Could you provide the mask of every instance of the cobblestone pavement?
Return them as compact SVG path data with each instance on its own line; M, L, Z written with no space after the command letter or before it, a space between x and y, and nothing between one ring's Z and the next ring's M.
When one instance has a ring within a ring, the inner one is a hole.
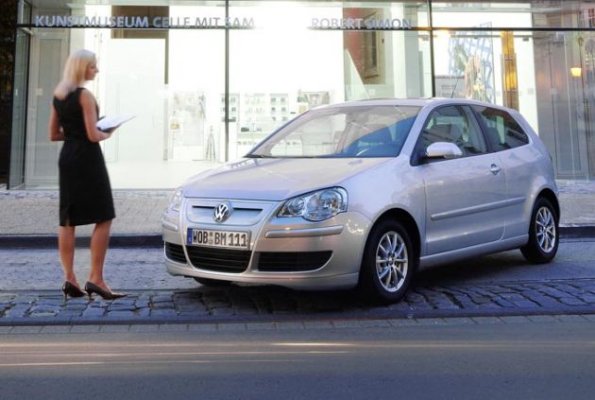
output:
M515 252L474 260L466 267L458 264L447 270L456 270L453 276L442 268L420 272L417 285L401 303L387 306L372 306L360 301L353 291L331 292L302 292L272 287L242 287L230 286L214 288L201 287L191 279L169 276L165 271L160 248L111 249L106 263L106 278L114 289L127 291L128 297L112 301L105 301L99 298L63 299L58 289L61 283L61 272L55 250L0 250L0 267L4 276L0 281L0 325L138 324L240 322L349 320L358 319L408 319L454 317L535 316L572 314L577 315L595 314L595 264L595 242L563 242L555 263L522 269L522 258ZM84 282L88 269L83 266L88 258L88 252L81 249L77 253L76 263L79 279Z
M392 318L403 319L409 318L474 317L581 314L595 314L595 279L579 281L562 281L443 287L437 286L418 286L400 303L388 306L376 307L362 303L350 292L318 293L295 292L273 288L201 288L182 290L162 290L130 291L127 297L112 301L80 299L70 299L65 302L57 291L22 292L12 291L0 294L0 325L104 324L228 322L245 322L284 321L297 318L310 320L335 319L339 320Z

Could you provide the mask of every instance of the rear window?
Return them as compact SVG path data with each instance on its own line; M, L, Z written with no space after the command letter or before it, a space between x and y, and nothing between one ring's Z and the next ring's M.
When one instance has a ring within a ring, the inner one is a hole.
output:
M473 106L474 110L481 116L487 128L487 132L488 140L493 148L498 151L519 147L529 143L529 139L527 135L513 117L505 111L493 108L481 106Z

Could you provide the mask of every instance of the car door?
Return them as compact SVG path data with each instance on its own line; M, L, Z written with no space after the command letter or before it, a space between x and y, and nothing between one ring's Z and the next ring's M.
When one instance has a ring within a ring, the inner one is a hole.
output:
M425 233L427 255L455 250L499 240L503 236L502 208L506 201L506 180L496 155L489 152L481 130L468 105L441 106L430 114L421 133L418 144L422 152L430 144L437 142L448 142L456 144L462 151L462 158L427 160L419 165L419 171L424 183L426 195L426 220Z
M507 191L509 205L503 218L505 228L504 237L514 237L527 233L528 216L526 210L526 202L531 197L534 187L535 177L539 176L540 160L542 156L534 147L529 145L529 138L519 123L507 111L483 105L474 105L473 108L483 129L489 145L499 158L501 167L505 171L507 180Z

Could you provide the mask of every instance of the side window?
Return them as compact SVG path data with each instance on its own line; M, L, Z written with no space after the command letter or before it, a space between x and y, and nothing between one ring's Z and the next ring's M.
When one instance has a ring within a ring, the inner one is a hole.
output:
M491 145L498 151L519 147L529 143L529 139L527 135L513 117L505 111L488 107L478 106L474 106L474 110L481 116L487 128L486 133Z
M456 144L461 150L464 156L471 156L486 153L487 147L482 133L469 108L461 106L446 106L433 111L430 115L424 127L421 137L422 145L424 149L432 143L441 142L448 142Z

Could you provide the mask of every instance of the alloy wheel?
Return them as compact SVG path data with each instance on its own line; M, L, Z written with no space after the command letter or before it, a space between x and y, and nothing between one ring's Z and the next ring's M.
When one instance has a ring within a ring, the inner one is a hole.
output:
M540 248L544 253L548 253L552 251L556 244L556 227L555 218L550 209L546 207L541 207L536 214L535 223L535 231L537 242Z
M378 244L376 251L376 269L379 281L383 288L389 292L397 292L403 285L407 276L409 263L408 260L407 248L403 239L397 232L389 231L382 236Z

